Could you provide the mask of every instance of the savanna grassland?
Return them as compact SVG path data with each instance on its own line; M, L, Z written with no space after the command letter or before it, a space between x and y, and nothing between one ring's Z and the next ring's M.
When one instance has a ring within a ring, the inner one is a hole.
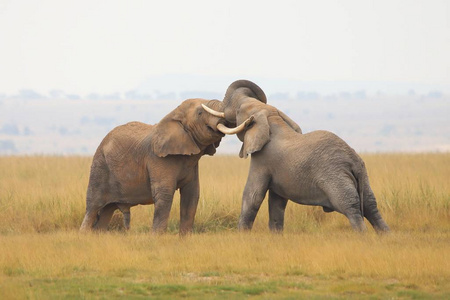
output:
M256 298L393 298L398 299L421 298L450 298L450 153L440 154L363 154L381 213L393 231L389 235L377 236L371 227L364 236L353 232L345 217L337 213L324 213L321 208L288 204L284 235L273 235L268 230L267 200L263 205L251 233L240 233L236 229L249 161L227 156L205 157L200 160L201 193L194 234L182 238L178 236L179 195L175 197L167 235L153 235L150 231L153 206L138 206L131 209L131 228L129 232L123 231L119 212L114 216L110 232L81 234L77 231L84 215L86 190L91 159L87 157L0 157L0 299L120 298Z

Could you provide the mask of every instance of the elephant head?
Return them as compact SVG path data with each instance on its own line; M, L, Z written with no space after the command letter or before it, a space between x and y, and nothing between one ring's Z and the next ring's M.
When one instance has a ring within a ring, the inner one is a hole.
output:
M253 82L246 80L237 80L230 85L227 90L224 97L223 101L225 117L228 122L236 124L236 112L242 104L253 99L258 100L264 103L267 103L267 99L265 94L261 88Z
M254 123L251 127L245 126L245 128L237 133L238 137L243 143L240 154L240 157L246 158L248 154L261 150L264 145L270 140L270 132L267 120L268 115L267 110L267 99L265 94L261 88L253 82L246 80L237 80L228 87L223 100L223 115L226 121L234 126L241 123L250 121ZM298 133L302 133L301 128L296 123L280 110L275 109L275 113L282 118L282 120Z
M204 110L223 111L223 103L217 100L190 99L185 101L160 121L156 126L152 139L152 149L155 154L160 157L165 157L169 155L192 155L203 154L214 155L224 134L235 134L239 128L229 128L224 125L225 121L223 113L208 113ZM250 120L244 124L249 124Z

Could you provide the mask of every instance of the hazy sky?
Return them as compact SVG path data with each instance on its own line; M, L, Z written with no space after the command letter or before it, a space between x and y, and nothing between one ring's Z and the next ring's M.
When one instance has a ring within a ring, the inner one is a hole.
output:
M284 1L195 1L106 1L78 0L74 1L50 0L10 1L0 0L0 92L12 93L22 88L31 88L41 92L58 89L73 93L98 92L102 93L121 92L135 88L148 77L164 74L183 74L222 75L244 78L255 76L313 81L387 81L450 85L450 1L415 1L411 0L399 1Z

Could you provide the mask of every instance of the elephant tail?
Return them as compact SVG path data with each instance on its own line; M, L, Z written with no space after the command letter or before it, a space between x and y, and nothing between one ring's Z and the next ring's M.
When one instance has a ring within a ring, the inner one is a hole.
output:
M356 179L356 186L358 193L360 201L360 207L361 215L364 219L364 194L365 184L367 181L367 173L366 175L364 164L363 167L358 170L353 170L353 174L355 179Z

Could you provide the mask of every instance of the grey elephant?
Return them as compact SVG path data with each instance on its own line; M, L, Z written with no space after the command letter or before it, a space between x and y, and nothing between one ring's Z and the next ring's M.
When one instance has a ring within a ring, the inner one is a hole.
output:
M252 115L254 122L237 135L243 143L239 155L244 158L251 154L250 168L246 185L244 190L239 225L240 229L251 229L258 211L267 191L269 191L269 228L274 231L282 231L284 224L284 214L288 199L299 204L322 206L325 212L336 211L345 215L354 229L358 231L366 231L364 216L368 219L377 232L388 232L389 228L378 211L375 196L370 186L366 169L363 161L354 150L341 139L329 131L314 131L303 135L300 127L283 113L274 107L266 104L267 100L263 91L255 83L241 79L231 84L227 90L223 101L224 105L223 111L226 120L232 124L240 123Z
M150 125L138 122L131 122L113 129L103 140L99 146L93 158L86 198L86 213L80 229L84 231L95 229L99 230L106 229L115 210L120 209L124 214L125 227L129 229L130 219L130 207L137 205L154 204L153 232L162 232L166 230L174 193L178 188L180 192L180 234L185 234L192 231L199 195L198 162L202 155L214 155L224 133L233 134L244 128L251 120L236 128L226 128L222 115L217 116L206 112L205 108L221 109L222 103L216 100L190 99L185 101L161 120L157 125ZM218 123L223 132L217 128Z

